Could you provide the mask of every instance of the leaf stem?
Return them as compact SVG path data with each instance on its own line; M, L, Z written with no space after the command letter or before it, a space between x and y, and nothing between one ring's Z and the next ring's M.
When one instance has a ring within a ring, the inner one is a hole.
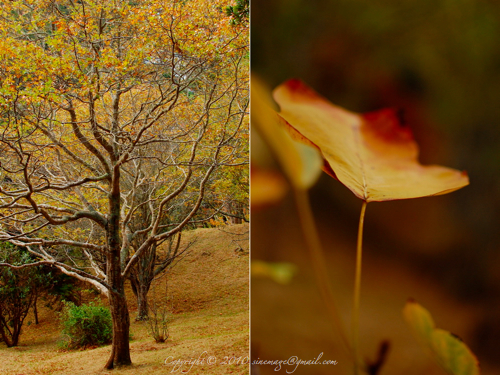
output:
M331 286L322 249L321 244L314 220L307 191L302 189L294 188L294 194L302 228L311 259L312 264L317 283L321 296L333 323L333 326L342 342L342 347L348 356L352 358L352 353L343 324L337 309L333 292Z
M358 375L359 367L361 363L359 345L359 326L360 304L361 277L362 269L362 247L363 233L364 219L366 210L367 202L363 200L359 222L358 231L357 243L355 276L352 321L352 339L354 355L354 374Z

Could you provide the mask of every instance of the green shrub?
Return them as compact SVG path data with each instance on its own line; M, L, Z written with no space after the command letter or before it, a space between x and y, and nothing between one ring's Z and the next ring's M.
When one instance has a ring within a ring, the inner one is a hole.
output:
M65 335L66 339L61 346L70 349L104 345L112 342L112 319L109 309L101 305L97 305L92 302L78 306L70 302L65 302L65 306L61 314L61 319L63 327L62 333Z

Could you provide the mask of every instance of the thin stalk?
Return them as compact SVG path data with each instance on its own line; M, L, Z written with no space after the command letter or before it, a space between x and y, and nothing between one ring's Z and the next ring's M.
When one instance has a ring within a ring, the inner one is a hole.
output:
M361 278L362 266L362 248L363 232L364 220L367 202L363 200L359 222L357 242L356 261L354 292L352 319L352 337L354 356L354 374L358 375L359 367L361 363L359 345L359 326L360 304Z
M343 348L349 357L353 356L351 350L343 324L337 309L334 296L329 279L325 259L316 227L307 192L308 191L295 188L294 194L302 228L311 259L312 264L318 287L324 303L332 320L334 329L341 338Z

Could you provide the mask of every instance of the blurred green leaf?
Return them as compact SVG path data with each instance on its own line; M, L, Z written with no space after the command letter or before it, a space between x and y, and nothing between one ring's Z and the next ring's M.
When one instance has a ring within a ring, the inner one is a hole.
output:
M291 280L297 271L297 266L293 264L289 263L274 263L261 261L257 260L253 260L251 264L251 271L252 277L265 277L273 279L276 282L280 284L287 284L291 282Z
M412 330L416 338L425 346L431 350L433 356L445 371L452 375L475 375L480 374L478 359L475 356L461 339L449 332L444 330L435 328L435 325L431 315L427 310L417 303L413 301L409 301L405 306L403 312L405 319Z

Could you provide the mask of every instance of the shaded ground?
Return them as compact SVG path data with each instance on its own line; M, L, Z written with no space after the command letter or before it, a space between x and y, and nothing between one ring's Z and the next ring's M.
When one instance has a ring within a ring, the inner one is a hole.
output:
M130 288L128 301L130 310L132 339L131 344L132 368L105 371L103 367L110 353L110 346L80 351L61 351L58 346L61 335L56 313L40 305L40 325L26 325L18 347L6 348L4 344L0 344L0 375L62 374L83 375L96 374L170 374L174 365L164 365L165 361L205 359L203 364L191 366L190 374L248 374L248 364L244 365L249 349L248 274L248 254L237 250L236 240L244 250L248 252L248 225L234 225L216 229L198 229L185 236L185 240L198 238L189 255L173 268L168 277L168 302L171 320L169 327L170 336L166 343L158 344L149 336L144 322L134 322L137 307ZM153 293L159 298L164 294L167 277L163 277ZM189 369L189 364L175 370L178 374ZM33 321L29 315L26 321ZM206 365L209 358L212 364ZM234 363L241 359L239 364Z

